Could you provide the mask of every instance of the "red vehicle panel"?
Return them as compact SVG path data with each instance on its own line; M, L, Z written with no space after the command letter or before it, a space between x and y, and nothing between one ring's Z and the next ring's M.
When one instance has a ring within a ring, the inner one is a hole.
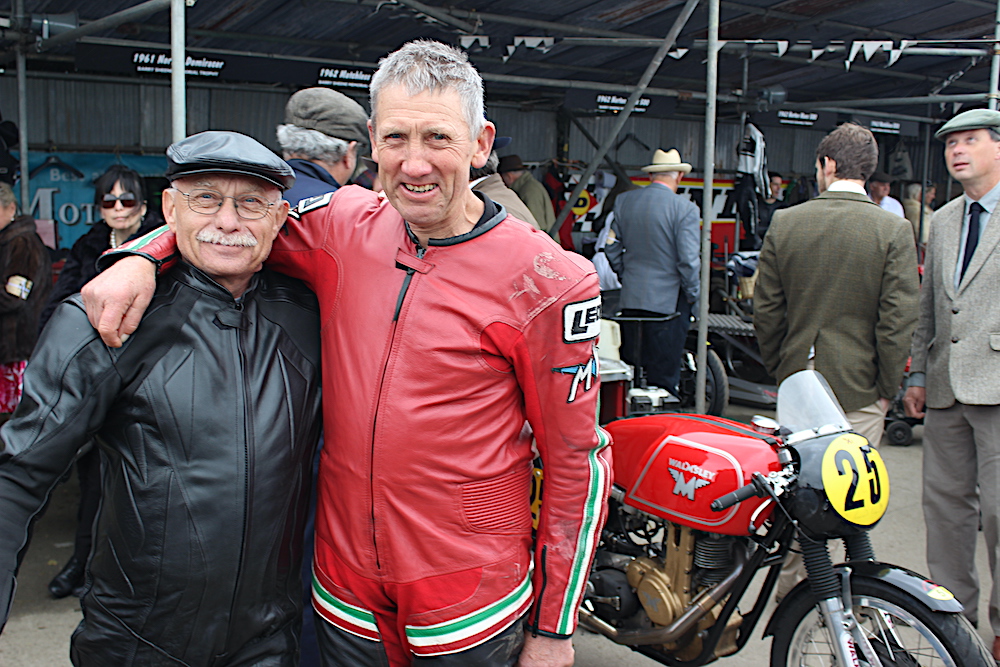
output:
M615 482L626 490L626 503L663 519L708 532L735 535L748 535L751 521L758 527L771 514L771 505L754 515L768 499L752 498L722 512L714 512L709 508L712 501L749 483L754 472L767 473L781 469L775 449L760 435L753 432L744 424L710 416L678 414L660 414L616 421L605 426L614 439L614 462Z

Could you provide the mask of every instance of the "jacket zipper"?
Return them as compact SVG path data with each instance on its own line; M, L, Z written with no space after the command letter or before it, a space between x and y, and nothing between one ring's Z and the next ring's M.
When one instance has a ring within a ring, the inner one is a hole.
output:
M251 405L246 368L246 356L243 347L243 328L236 327L237 356L242 384L242 388L244 431L244 482L242 530L234 587L230 618L236 618L237 609L238 593L243 572L244 556L247 541L251 475L253 451L251 420ZM236 301L233 308L238 311L243 311L244 307L242 302Z
M376 409L372 424L370 447L370 460L369 489L371 501L370 511L372 543L374 549L376 570L381 568L377 539L375 505L375 483L374 466L376 433L381 401L381 394L388 367L391 357L401 309L410 286L415 269L407 266L406 273L397 300L393 316L393 325L390 337L388 351L385 358L379 386L379 393L376 404ZM418 244L416 258L423 258L426 251L424 247Z

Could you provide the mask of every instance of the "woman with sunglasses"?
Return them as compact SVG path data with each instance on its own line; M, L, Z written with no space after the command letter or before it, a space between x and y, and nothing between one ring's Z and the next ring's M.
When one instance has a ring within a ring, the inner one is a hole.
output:
M102 220L95 222L92 228L73 245L47 305L40 318L39 331L43 328L56 307L67 297L78 292L97 273L96 260L104 252L162 225L162 218L157 215L148 215L142 179L137 172L121 164L115 164L95 180L95 209L100 211ZM96 448L91 447L76 460L81 494L74 553L60 572L51 581L48 588L53 597L62 598L78 591L84 583L85 566L92 544L91 530L100 501L100 457Z

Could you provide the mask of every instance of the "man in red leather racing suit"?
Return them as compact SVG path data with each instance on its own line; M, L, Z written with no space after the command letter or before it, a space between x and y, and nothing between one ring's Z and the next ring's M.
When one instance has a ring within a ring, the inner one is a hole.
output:
M325 442L320 468L313 605L324 622L318 631L326 665L410 665L415 656L439 665L572 665L571 641L593 551L602 526L610 480L610 440L596 425L598 382L594 346L599 330L599 287L593 267L468 187L469 165L482 166L491 151L495 128L482 117L482 81L462 53L437 42L411 42L383 60L372 82L373 117L368 126L385 194L352 186L302 202L275 243L268 267L303 280L319 297L322 321ZM99 305L116 286L148 282L148 261L129 257L87 289ZM544 465L544 496L536 539L532 540L529 501L533 440ZM97 326L113 345L130 296ZM172 253L163 236L131 251L162 259ZM527 633L522 646L521 618L527 618Z

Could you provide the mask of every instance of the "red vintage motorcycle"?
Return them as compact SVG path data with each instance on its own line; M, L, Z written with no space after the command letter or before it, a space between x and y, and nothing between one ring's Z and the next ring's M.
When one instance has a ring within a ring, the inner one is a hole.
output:
M741 650L760 621L786 556L797 538L809 577L784 597L766 625L765 636L773 636L771 667L830 665L857 667L923 666L994 667L990 652L961 612L962 606L949 591L914 572L876 560L867 533L884 515L889 496L889 479L879 453L854 432L821 374L805 370L785 380L778 392L777 421L758 417L751 426L716 417L685 414L659 414L615 421L605 427L613 435L615 483L609 505L609 517L596 554L580 616L581 625L668 666L702 665ZM760 592L748 610L740 606L756 573L767 572ZM847 562L833 565L826 543L840 538L847 547Z

